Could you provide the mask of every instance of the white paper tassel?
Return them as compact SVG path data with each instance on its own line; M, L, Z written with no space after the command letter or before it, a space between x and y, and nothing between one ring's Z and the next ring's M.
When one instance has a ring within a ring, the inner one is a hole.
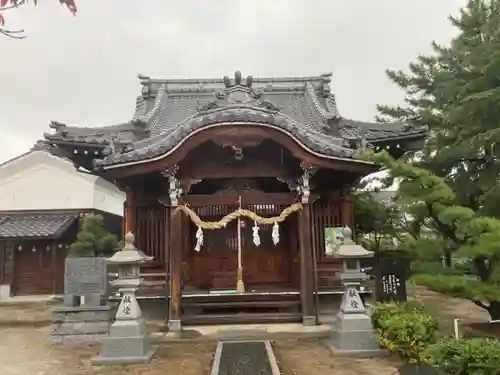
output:
M256 221L254 222L253 233L253 243L258 247L261 243L261 242L259 234L259 226L258 226Z
M194 250L198 252L200 251L203 244L203 232L201 227L199 225L196 233L196 237L197 241Z
M279 243L280 239L279 230L279 226L277 222L275 221L273 226L272 233L272 238L274 245L277 245Z

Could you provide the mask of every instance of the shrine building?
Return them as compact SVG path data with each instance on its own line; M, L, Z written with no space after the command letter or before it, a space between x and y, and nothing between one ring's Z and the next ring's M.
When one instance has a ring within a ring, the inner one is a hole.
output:
M77 165L111 181L126 192L124 231L136 234L135 246L155 259L141 269L146 282L140 294L147 298L165 298L168 302L168 321L170 329L177 330L181 325L218 323L298 321L309 326L317 323L317 294L339 293L338 261L329 258L325 233L332 228L353 227L353 208L350 194L351 188L363 177L378 170L375 164L357 158L357 152L364 148L385 149L396 159L408 151L421 149L427 134L427 128L403 123L360 122L342 117L330 86L331 74L306 77L255 78L236 72L233 77L217 79L157 79L139 75L141 93L137 98L133 117L124 123L100 127L81 127L51 122L53 132L44 135L55 151L68 157Z

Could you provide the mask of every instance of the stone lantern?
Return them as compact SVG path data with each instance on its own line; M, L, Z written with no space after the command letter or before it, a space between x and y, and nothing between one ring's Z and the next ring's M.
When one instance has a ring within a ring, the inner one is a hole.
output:
M92 359L92 363L97 365L110 364L126 364L145 363L149 362L155 350L149 343L145 322L142 317L142 313L136 298L136 292L143 280L140 276L140 265L154 258L147 256L134 245L135 236L130 232L125 235L125 243L122 249L114 253L112 257L108 258L107 262L118 267L118 278L110 282L113 286L117 287L122 297L116 313L115 321L111 326L109 336L104 339L101 353L96 357Z
M361 269L360 260L364 258L372 258L374 253L353 242L351 229L346 226L343 230L343 242L333 254L334 258L341 259L341 268L340 277L344 290L339 312L337 316L337 320L329 342L329 346L334 354L356 356L372 356L382 354L386 353L381 351L375 339L371 319L366 312L366 309L359 293L358 289L362 281L369 278Z

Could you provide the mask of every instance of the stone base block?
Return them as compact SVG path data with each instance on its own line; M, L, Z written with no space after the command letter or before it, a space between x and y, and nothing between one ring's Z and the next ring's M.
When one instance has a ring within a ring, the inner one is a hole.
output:
M327 345L333 354L338 356L359 357L382 357L390 355L388 351L380 348L375 338L373 330L359 330L343 331L337 330L332 332L330 339L326 340Z
M334 346L340 350L374 350L380 348L376 341L373 330L365 331L367 330L346 331L342 331L338 330L332 332L330 339Z
M377 343L375 333L372 327L371 319L368 315L361 313L352 313L348 314L341 312L337 315L337 322L335 328L330 337L325 343L335 355L343 356L364 357L385 356L389 354L387 350L381 349Z
M146 323L142 318L137 320L127 321L116 320L111 326L110 331L110 336L114 338L142 337L147 336L147 328Z
M351 313L347 314L341 311L337 314L335 326L337 330L342 331L370 331L373 329L373 325L371 319L367 314L361 313Z
M108 334L109 330L109 322L105 321L101 322L96 322L86 321L88 322L63 323L55 324L52 330L52 335L78 335L101 334Z
M182 331L182 327L181 320L169 320L168 323L168 331L171 332L175 333L179 333Z
M100 342L108 336L110 328L110 312L111 308L108 306L62 306L54 309L52 315L53 327L50 336L45 340L49 343L54 344L68 344L93 343Z
M108 335L107 333L105 334L69 335L52 335L47 337L45 341L50 344L54 345L71 344L69 345L76 344L86 344L101 343Z
M316 317L314 316L303 316L302 319L302 324L305 326L315 326L316 324Z
M5 300L7 300L11 298L11 286L8 284L4 284L0 285L0 301Z
M103 340L101 352L98 356L91 359L92 365L134 364L147 363L148 364L157 348L150 345L146 337L108 337Z
M390 356L390 352L386 349L364 350L343 350L339 349L334 346L327 343L328 348L329 348L331 353L335 356L341 357L360 358L386 357Z

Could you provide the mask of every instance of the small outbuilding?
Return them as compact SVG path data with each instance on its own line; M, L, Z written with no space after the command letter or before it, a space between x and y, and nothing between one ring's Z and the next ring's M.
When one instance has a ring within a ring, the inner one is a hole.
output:
M0 165L0 299L23 295L51 295L63 293L64 287L64 266L69 246L75 239L81 220L85 213L100 213L104 218L107 229L120 236L122 231L122 217L125 195L113 184L95 175L85 171L79 171L70 160L52 154L50 148L42 142L37 144L31 151Z

